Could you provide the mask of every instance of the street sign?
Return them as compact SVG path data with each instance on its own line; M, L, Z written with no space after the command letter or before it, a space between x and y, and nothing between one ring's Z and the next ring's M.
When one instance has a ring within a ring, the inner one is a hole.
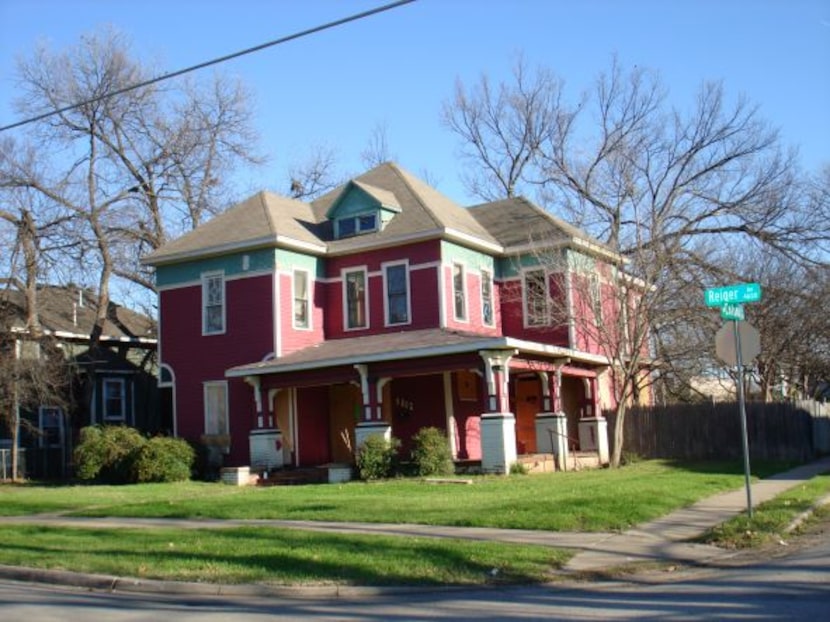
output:
M752 302L757 302L761 300L761 286L757 283L744 283L723 287L705 289L705 304L710 307L721 307L726 303L737 304Z
M741 321L745 320L745 312L742 304L725 303L721 308L721 318L727 320L734 320Z
M717 332L715 343L717 357L732 367L737 366L737 355L735 335L735 323L739 334L742 365L748 365L761 353L760 335L757 329L747 322L732 322L724 324Z

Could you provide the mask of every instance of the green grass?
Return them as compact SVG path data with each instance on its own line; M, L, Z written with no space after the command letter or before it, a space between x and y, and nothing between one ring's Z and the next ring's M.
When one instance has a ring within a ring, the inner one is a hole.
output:
M54 487L30 486L0 486L0 514L19 515L40 512L64 512L81 516L115 516L193 518L278 519L408 523L534 529L554 531L599 531L622 530L690 504L703 497L742 486L741 463L679 464L661 461L644 461L620 469L544 474L522 477L480 477L471 485L436 485L414 480L394 480L370 484L359 482L335 485L268 487L237 487L206 483L152 484L117 487L95 486ZM753 466L756 475L766 476L789 465L761 464Z
M254 583L285 585L305 584L382 585L466 585L532 583L547 581L571 555L551 548L510 544L424 538L339 535L267 528L248 528L213 530L149 529L101 529L61 528L15 525L0 529L0 564L57 569L131 577L229 584Z
M816 477L802 485L792 489L754 508L752 520L744 513L712 529L700 539L703 542L730 549L740 549L756 547L786 538L785 530L798 515L808 510L821 498L830 493L830 473ZM820 517L830 512L830 507L825 506L816 510L815 517Z

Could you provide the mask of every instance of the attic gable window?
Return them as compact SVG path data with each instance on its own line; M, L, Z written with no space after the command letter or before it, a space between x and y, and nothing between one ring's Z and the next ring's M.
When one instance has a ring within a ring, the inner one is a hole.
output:
M360 214L337 219L337 238L344 238L371 232L378 230L378 217L376 213L370 213L366 214Z

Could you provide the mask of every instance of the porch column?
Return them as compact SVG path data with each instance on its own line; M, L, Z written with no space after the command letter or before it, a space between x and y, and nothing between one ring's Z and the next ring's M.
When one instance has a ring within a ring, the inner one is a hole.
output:
M256 407L256 425L249 433L249 448L250 466L256 471L267 471L273 468L279 468L283 467L282 438L281 431L274 426L275 416L273 410L273 398L276 394L277 390L270 390L267 394L267 411L263 406L263 392L260 376L249 376L244 379L253 388Z
M600 464L607 464L609 460L609 450L607 421L602 415L600 407L598 384L598 377L585 379L586 400L587 404L585 415L579 422L579 433L580 449L584 451L594 451L598 453Z
M555 373L551 375L545 372L539 373L543 389L543 402L544 410L536 416L535 426L537 450L541 453L552 453L557 470L567 470L569 451L567 428L567 416L560 408L561 382L561 366L557 366Z
M368 437L374 435L382 435L387 441L391 440L391 425L382 420L382 387L389 379L377 379L370 376L368 366L364 364L355 364L354 367L360 376L363 407L363 419L355 428L355 450L359 449Z
M480 422L482 461L482 471L503 474L509 473L510 467L517 460L515 425L515 415L509 411L508 389L509 373L509 361L518 352L514 350L491 350L478 352L485 363L485 385L488 391L487 402L489 412L482 414Z

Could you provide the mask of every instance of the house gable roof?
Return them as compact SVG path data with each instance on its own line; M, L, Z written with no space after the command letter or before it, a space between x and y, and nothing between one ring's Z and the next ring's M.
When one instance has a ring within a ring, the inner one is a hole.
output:
M93 294L75 286L38 286L37 299L39 320L44 331L59 337L76 340L86 340L91 332L97 315L97 300ZM115 303L110 303L101 339L103 341L156 343L156 325L152 319ZM0 291L0 320L5 320L12 331L20 332L26 329L26 303L24 293L15 289L5 289Z
M234 250L276 245L280 241L290 246L304 247L308 250L321 252L325 249L320 237L321 221L316 218L307 203L285 197L263 190L202 224L194 230L168 243L143 259L144 264L159 265L189 258L220 254Z
M468 212L502 244L507 252L517 249L563 245L567 245L599 255L616 262L622 261L621 256L610 247L576 227L542 209L523 197L515 197L469 207Z

